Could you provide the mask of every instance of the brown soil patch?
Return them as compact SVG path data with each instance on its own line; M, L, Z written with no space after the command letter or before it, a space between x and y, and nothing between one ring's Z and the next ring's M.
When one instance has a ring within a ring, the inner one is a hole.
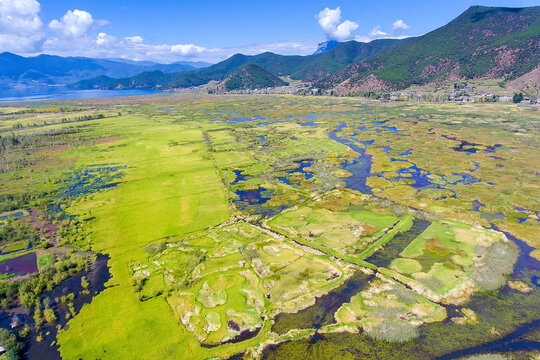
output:
M55 246L57 242L57 226L51 223L46 220L39 220L40 214L35 208L30 210L31 219L31 223L35 228L39 230L40 236L43 237L48 238L50 242Z
M439 242L438 238L433 237L427 242L426 243L426 247L429 249L447 250L451 250L449 248L443 245Z
M112 142L120 140L121 138L117 136L112 136L110 137L100 138L95 141L95 144L100 144Z

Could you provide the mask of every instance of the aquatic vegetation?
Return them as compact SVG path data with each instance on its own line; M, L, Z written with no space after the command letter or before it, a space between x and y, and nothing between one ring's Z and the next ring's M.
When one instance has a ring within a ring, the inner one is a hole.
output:
M133 282L143 301L163 293L176 316L203 344L218 344L233 340L245 332L258 330L279 312L294 312L310 304L314 297L340 284L349 271L321 255L310 253L293 242L244 222L217 228L164 244L151 246L153 255L144 263L131 264Z
M392 238L398 231L407 229L410 225L411 217L400 219L394 215L377 213L367 210L356 210L355 207L368 206L372 204L363 204L363 199L367 199L365 195L335 191L323 195L316 200L312 206L300 207L284 213L266 223L274 230L283 232L297 241L310 245L322 251L331 251L332 255L342 254L347 260L356 259L360 261L374 252L378 247L382 246Z
M418 336L417 327L425 323L445 320L446 312L443 307L426 299L399 283L380 275L378 280L373 281L368 288L352 298L350 303L345 304L335 313L336 324L322 328L322 332L338 329L343 326L354 329L360 327L370 336L376 339L392 342L403 342Z
M433 222L423 233L410 243L390 265L391 270L386 274L396 274L396 278L406 284L433 301L448 303L463 303L476 288L486 290L494 290L506 284L506 275L511 273L517 258L517 247L506 238L502 233L491 230L477 228L445 220Z

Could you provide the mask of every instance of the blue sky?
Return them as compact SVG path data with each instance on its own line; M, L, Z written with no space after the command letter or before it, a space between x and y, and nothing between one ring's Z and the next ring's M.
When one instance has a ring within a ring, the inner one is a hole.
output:
M315 0L305 1L283 0L237 0L231 1L201 0L196 1L134 0L0 0L0 51L11 51L26 55L44 53L63 55L106 57L124 57L134 59L167 62L182 60L218 61L236 52L251 54L266 50L287 54L307 54L314 51L318 42L331 38L342 40L354 39L364 41L385 37L400 37L421 35L445 24L473 5L506 6L540 6L540 1L524 0L507 0L477 1L461 0L443 1L425 0L377 1L351 0L329 1Z

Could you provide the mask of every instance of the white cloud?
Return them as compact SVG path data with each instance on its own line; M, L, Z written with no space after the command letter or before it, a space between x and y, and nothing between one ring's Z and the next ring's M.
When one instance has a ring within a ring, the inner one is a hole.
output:
M372 39L384 37L388 35L386 32L381 31L381 25L374 27L370 33L369 32L369 37Z
M379 25L373 28L367 35L359 35L354 37L354 40L361 42L369 42L378 39L403 39L409 37L406 35L400 34L395 32L393 35L391 35L381 30L381 26Z
M43 24L39 16L40 8L40 4L35 0L0 0L0 51L28 52L38 50L43 38L42 28Z
M401 19L397 19L393 24L392 29L395 31L405 31L409 29L410 27Z
M35 0L0 0L0 51L11 51L28 57L44 53L63 56L81 56L99 58L123 58L135 60L149 60L167 63L183 60L214 62L221 61L236 53L253 55L268 51L285 55L305 55L313 53L317 47L317 41L299 40L257 44L235 47L210 48L194 44L149 44L143 37L136 35L122 37L96 30L101 26L109 24L108 20L97 20L87 11L76 9L67 11L61 18L53 20L45 28L39 15L40 3ZM350 21L341 21L341 13L339 8L332 10L328 9L322 10L319 22L328 30L330 35L341 40L352 37L352 33L359 25Z
M124 39L129 42L136 44L142 43L145 40L140 36L133 36L129 37L125 37Z
M96 42L97 45L104 46L111 45L115 45L116 39L117 38L113 36L105 33L104 32L100 32L97 37L95 42Z
M341 10L339 6L335 9L330 9L327 7L318 13L316 17L318 20L319 24L329 40L335 40L342 41L347 40L351 38L354 31L358 28L358 24L349 20L345 20L344 22L340 23L341 19Z
M154 45L145 43L141 36L133 36L125 38L120 38L101 32L96 38L82 37L73 42L67 42L63 39L56 37L48 39L41 50L45 53L63 56L80 56L102 58L125 58L133 60L148 60L167 63L183 60L214 62L221 61L237 53L253 55L268 51L286 55L305 55L313 53L317 46L317 41L291 41L248 45L239 47L221 48L208 48L191 44L177 44L173 45L163 44Z
M236 53L251 55L259 54L267 51L285 55L305 55L313 53L317 47L317 41L302 40L255 44L237 47L209 48L194 44L148 44L143 37L137 35L122 37L96 30L101 26L109 24L108 20L95 19L89 12L77 9L68 11L60 18L50 22L46 30L40 17L40 3L36 0L0 0L0 51L10 51L28 56L43 53L64 56L82 56L100 58L125 58L135 60L149 60L167 63L182 60L217 62L225 59ZM376 39L391 37L378 26L365 36L354 36L354 31L358 28L358 24L349 20L342 21L340 7L333 9L326 8L316 15L318 22L328 38L340 41L351 39L366 42ZM405 38L399 33L409 28L401 19L393 23L393 38Z
M95 21L94 19L94 24L99 27L99 26L103 26L111 24L109 20L101 19L96 19Z
M66 13L60 20L53 20L48 24L49 28L57 32L59 35L67 37L78 37L86 33L90 28L94 22L91 14L85 11L76 9L72 11L69 9Z
M203 47L197 46L193 44L177 44L179 45L174 45L170 47L173 53L177 53L184 56L189 55L199 54L207 50Z

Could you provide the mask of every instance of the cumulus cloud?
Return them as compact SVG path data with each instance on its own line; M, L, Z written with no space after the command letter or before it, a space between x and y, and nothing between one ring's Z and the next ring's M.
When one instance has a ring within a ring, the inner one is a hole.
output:
M193 44L179 44L171 46L171 50L173 53L177 53L184 56L198 54L204 52L206 49L203 47L197 46Z
M402 33L410 28L403 20L400 19L395 21L392 25L392 31L390 34L382 30L380 25L375 26L367 35L362 35L354 36L354 40L362 42L369 42L373 40L385 38L388 39L403 39L409 37Z
M378 38L384 37L388 35L387 33L381 30L381 26L377 26L373 28L369 34L369 37L373 39Z
M124 39L129 42L136 44L139 44L143 42L145 40L140 36L132 36L130 37L125 37Z
M109 24L108 20L97 20L88 12L80 9L68 10L60 19L51 20L46 28L39 15L40 5L37 0L0 0L0 51L11 51L27 56L43 53L62 56L81 56L99 58L123 58L135 60L148 60L166 63L182 60L217 62L225 59L236 53L253 55L268 51L286 55L305 55L313 53L317 46L317 41L305 40L255 44L237 47L209 48L194 44L150 44L141 36L135 35L120 37L98 30L100 26ZM324 15L324 9L320 20L335 38L343 39L350 37L357 25L349 21L341 22L339 7Z
M40 4L35 0L0 0L0 51L28 52L36 51L42 42L43 36L42 28L43 24L39 16L40 8Z
M116 41L116 37L113 36L105 33L104 32L100 32L97 37L95 41L97 45L104 46L111 45L115 45Z
M94 22L91 14L85 11L76 9L72 11L68 10L66 13L60 20L53 20L48 24L49 28L57 32L59 35L67 37L78 37L86 33L90 28Z
M405 31L409 29L410 27L401 19L397 19L393 24L392 29L396 32Z
M329 40L334 40L343 41L351 38L354 31L358 28L358 24L352 21L348 20L341 22L341 10L339 6L335 9L329 9L328 7L316 14L316 18L318 19L319 24Z

